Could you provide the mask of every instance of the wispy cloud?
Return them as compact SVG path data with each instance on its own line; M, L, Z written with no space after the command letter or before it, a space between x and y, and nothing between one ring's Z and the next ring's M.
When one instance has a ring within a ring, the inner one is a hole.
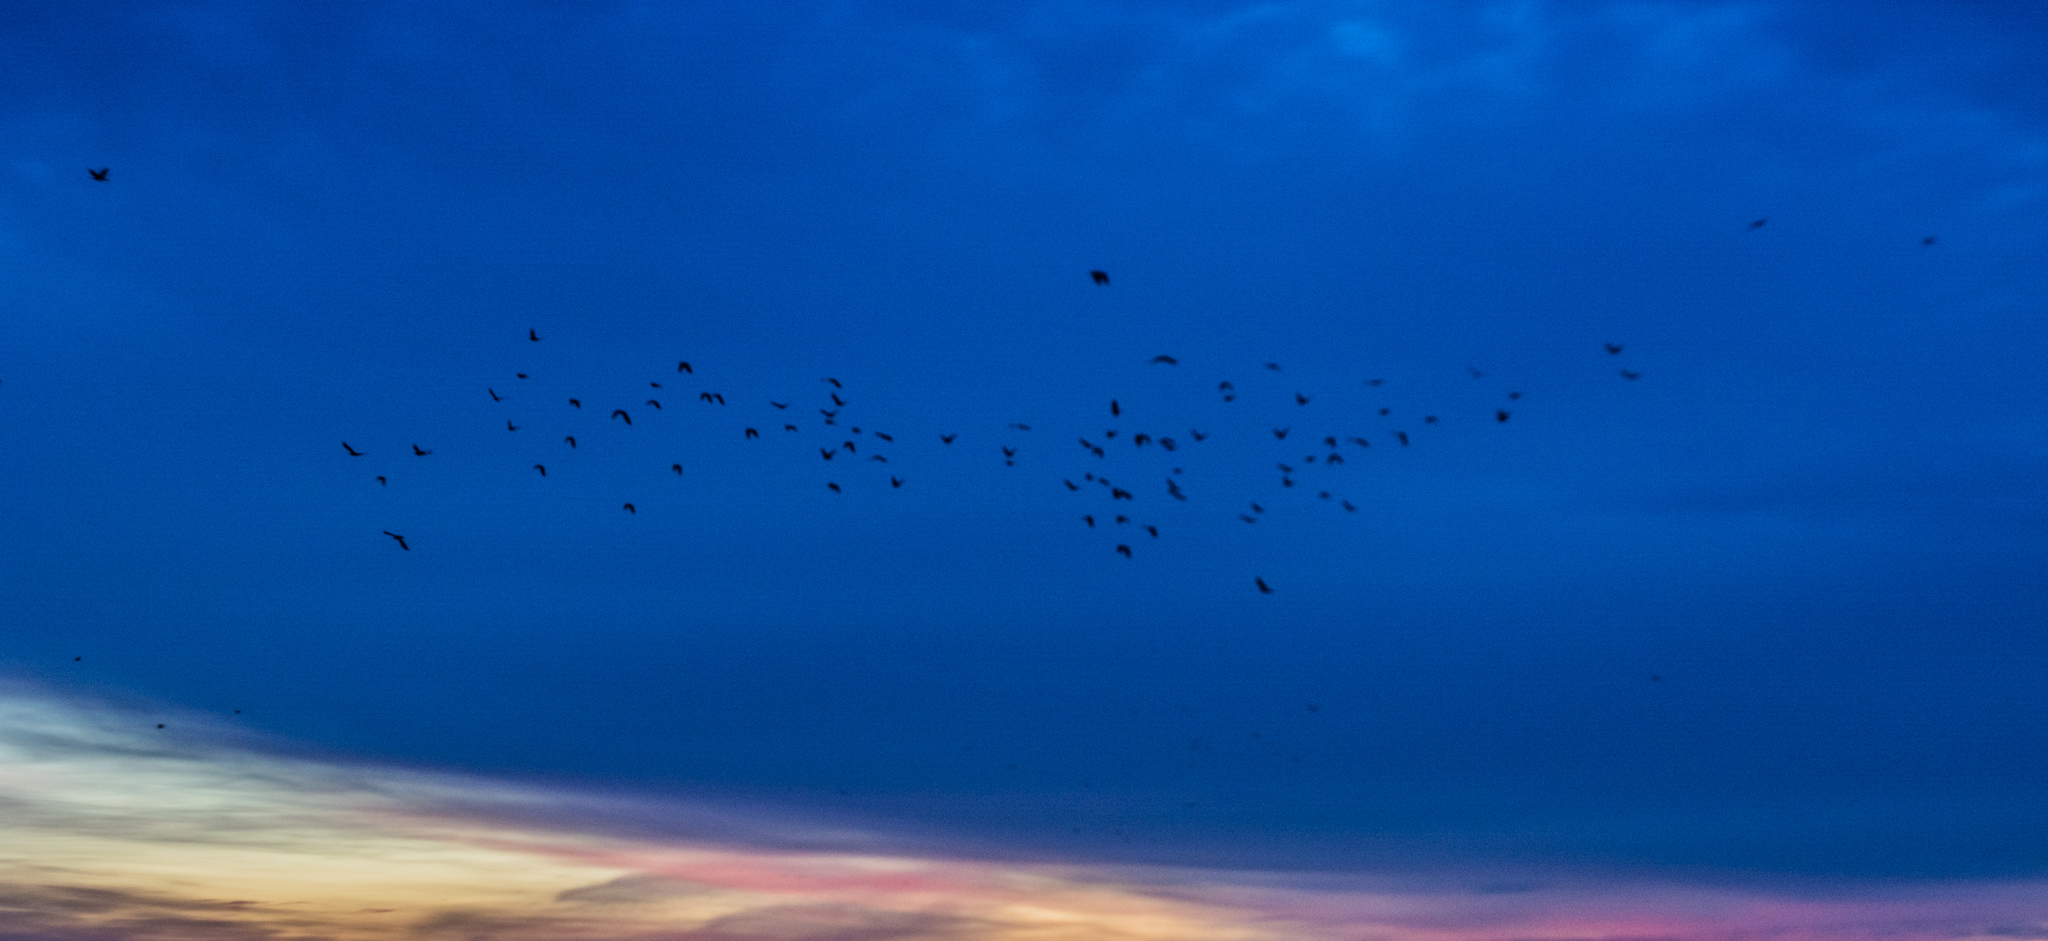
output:
M1286 874L1015 861L904 849L880 835L802 825L767 816L283 755L197 717L157 723L135 712L14 686L0 700L0 939L524 938L803 939L809 941L912 939L1490 939L2036 937L2048 932L2048 892L2037 882L1841 886L1802 895L1683 883L1669 878L1623 880L1525 874L1512 885L1476 875ZM606 804L615 805L608 823L575 824Z

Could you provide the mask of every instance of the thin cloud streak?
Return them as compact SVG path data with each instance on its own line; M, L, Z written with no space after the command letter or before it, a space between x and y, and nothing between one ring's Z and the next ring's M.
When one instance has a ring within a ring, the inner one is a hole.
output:
M2048 934L2048 887L2039 882L1841 885L1803 896L1645 878L1535 877L1507 884L1477 874L1290 874L1017 862L904 850L884 837L676 803L652 805L579 792L282 755L214 720L189 716L160 717L13 686L0 694L0 938L435 938L894 939L1417 939L2016 937ZM624 808L609 826L569 823L608 801ZM615 822L633 814L649 821L637 834Z

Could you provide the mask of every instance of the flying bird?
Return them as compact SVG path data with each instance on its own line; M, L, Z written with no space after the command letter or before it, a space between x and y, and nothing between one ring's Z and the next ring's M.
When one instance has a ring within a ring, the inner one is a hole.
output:
M678 373L685 373L694 374L694 371L690 363L686 361L680 361L678 364Z
M844 408L848 403L835 393L830 395L836 406Z
M1632 381L1639 379L1642 374L1639 372L1634 372L1627 370L1619 370L1619 374L1626 379Z
M1624 349L1624 344L1608 343L1604 343L1603 347L1609 355L1619 355Z
M1140 432L1133 437L1133 441L1136 446L1142 447L1150 440L1150 436Z
M784 427L787 432L794 432L798 431L798 427L793 424L785 424Z
M1356 512L1356 507L1348 501L1340 501L1341 504L1347 512Z
M104 167L96 170L88 168L88 172L93 180L100 181L108 181L108 175L111 167Z
M541 476L545 477L547 474L546 468L541 464L537 464L532 467L538 471Z
M1409 446L1409 438L1405 432L1397 431L1396 435L1402 446Z
M577 447L576 439L572 436L565 436L565 442L573 449Z
M434 453L430 450L421 449L415 442L412 446L413 453L417 456L426 456Z
M529 374L523 373L515 373L515 377L523 380L529 378Z
M858 453L854 442L848 441L844 441L841 447L849 453Z
M1374 379L1366 380L1366 385L1374 387L1382 385L1384 380L1376 378Z
M650 381L649 383L650 387L658 389L663 387L659 382Z
M1279 429L1273 429L1272 432L1276 439L1284 440L1291 429L1287 428L1281 428Z
M1256 518L1248 515L1242 514L1238 514L1240 519L1247 523L1256 523Z
M502 401L502 397L494 391L494 389L487 388L487 391L494 402Z
M1497 410L1495 415L1497 423L1504 423L1508 421L1510 416L1510 413L1504 410Z
M1933 235L1922 237L1921 244L1924 246L1931 246L1936 244L1937 238Z
M1269 371L1281 371L1281 367L1278 363L1268 362L1262 365Z
M520 428L514 424L508 419L506 423L507 425L508 431L516 431Z
M363 452L360 452L354 449L345 441L342 442L345 451L351 456L363 456Z
M1020 423L1010 423L1009 426L1012 429L1024 431L1028 432L1032 430L1031 425Z
M957 436L957 433L953 434L946 434L941 436L942 443L950 445L954 441Z
M1305 405L1310 401L1310 397L1297 392L1294 397L1298 405Z
M1362 447L1370 447L1369 441L1361 437L1352 436L1347 439L1350 443L1354 443Z
M384 534L394 539L404 550L409 551L409 547L404 536L383 530Z
M832 482L828 482L827 485L830 490L836 493L840 493L843 492L839 484Z
M1070 480L1063 480L1064 485L1071 491L1076 491L1077 493L1080 489L1077 485Z
M633 423L628 413L622 409L615 409L610 417L616 419L622 419L629 426Z
M380 475L375 478L380 484L380 486L388 486L388 481L386 477Z
M679 476L683 474L683 470L682 465L678 464L672 464L671 471Z
M537 343L540 339L537 335L536 331L530 328L529 333L529 340Z
M645 404L655 407L658 411L662 409L661 403L654 399L648 399Z
M1001 448L1002 452L1006 458L1013 458L1017 452L1016 449L1005 446Z
M1129 546L1125 544L1119 544L1114 551L1128 558L1132 557L1132 552Z
M1196 442L1200 442L1206 439L1210 435L1191 428L1190 435Z
M1128 491L1118 488L1112 487L1112 500L1134 500L1134 496Z
M789 406L788 403L783 403L775 402L771 400L769 404L778 409L782 409L786 410Z
M1251 509L1256 513L1263 514L1265 511L1263 507L1255 502L1249 504Z
M1187 498L1176 482L1169 477L1166 482L1170 495L1176 499L1181 501L1186 502Z
M1112 416L1120 416L1120 406L1116 399L1112 399L1110 403L1110 409Z
M822 447L819 449L823 459L827 461L831 460L837 452L833 449L826 449Z
M1162 354L1153 358L1150 362L1154 364L1178 365L1177 359L1171 356Z
M1169 452L1176 450L1177 446L1175 439L1168 437L1162 437L1158 440L1162 448Z
M744 429L744 437L749 439L758 438L760 433L754 428L749 427Z
M1110 285L1110 277L1107 272L1100 270L1091 270L1090 275L1094 284L1104 286Z
M891 482L892 488L900 488L904 481L891 475Z
M1391 409L1387 407L1383 407L1378 410L1378 414L1381 416L1385 416L1390 415Z
M1094 528L1096 525L1093 515L1084 515L1083 520L1090 528Z
M873 432L874 436L886 442L893 443L893 437L887 434L879 432Z
M1151 537L1155 539L1159 538L1158 528L1154 525L1147 524L1143 528L1149 533Z
M582 404L579 399L571 398L567 400L572 406L580 410L582 408Z
M1273 589L1265 583L1262 577L1255 577L1255 583L1261 594L1273 594Z
M1507 397L1511 400L1519 400L1523 395L1523 393L1516 391L1511 391L1507 393Z
M1767 218L1759 218L1750 223L1748 227L1751 230L1759 229L1768 223L1769 219Z
M637 515L637 511L633 503L628 502L623 504L623 509L630 514L634 514Z

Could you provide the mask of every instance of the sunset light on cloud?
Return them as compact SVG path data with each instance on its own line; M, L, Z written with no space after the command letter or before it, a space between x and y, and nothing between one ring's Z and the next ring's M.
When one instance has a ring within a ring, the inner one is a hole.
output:
M1797 892L1594 876L1442 872L1326 875L1013 861L889 848L887 836L753 823L757 839L734 836L747 823L694 806L665 807L674 820L718 820L722 838L634 837L629 826L547 825L551 809L582 817L604 797L465 777L277 755L240 743L217 724L188 717L161 731L135 712L15 687L0 707L0 937L50 939L317 938L802 939L806 941L1172 939L1208 941L1658 938L1892 938L2037 937L2048 934L2048 882L1837 885ZM806 839L821 844L872 843L869 850L790 848ZM630 812L651 823L665 808L639 803Z

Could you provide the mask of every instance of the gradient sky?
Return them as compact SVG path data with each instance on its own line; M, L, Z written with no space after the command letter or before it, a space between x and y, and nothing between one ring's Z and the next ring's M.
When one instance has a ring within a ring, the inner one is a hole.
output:
M2048 867L2048 713L2039 702L2048 626L2048 326L2048 13L2030 3L1369 2L173 5L115 2L29 6L1 13L0 123L0 667L19 684L10 723L73 712L288 759L711 808L1007 865L1207 867L1307 874L1507 872L1739 891L1758 885L2007 885ZM634 839L669 839L653 811L633 817Z

